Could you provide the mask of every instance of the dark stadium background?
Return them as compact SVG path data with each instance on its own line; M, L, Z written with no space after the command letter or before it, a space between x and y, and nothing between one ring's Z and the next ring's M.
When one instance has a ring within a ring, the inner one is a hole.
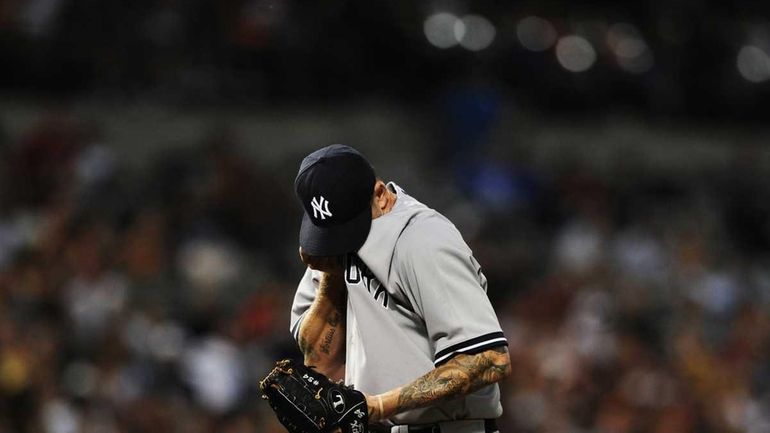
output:
M301 156L333 141L353 145L369 156L379 173L451 218L465 235L490 281L490 294L510 342L514 373L503 385L503 432L749 432L770 432L770 134L770 7L762 2L644 1L637 2L489 1L384 2L257 0L0 0L0 433L282 432L254 386L276 358L299 354L288 333L288 308L302 269L296 253L299 210L291 186Z

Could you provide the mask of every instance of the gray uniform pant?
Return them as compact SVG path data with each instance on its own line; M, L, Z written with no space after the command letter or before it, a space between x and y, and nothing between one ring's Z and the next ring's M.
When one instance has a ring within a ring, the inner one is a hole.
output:
M437 423L440 428L440 433L489 433L485 428L485 424L484 420L467 420L463 421L454 421L442 423ZM405 425L391 426L390 433L409 433L409 426ZM499 431L491 432L492 433L499 433Z

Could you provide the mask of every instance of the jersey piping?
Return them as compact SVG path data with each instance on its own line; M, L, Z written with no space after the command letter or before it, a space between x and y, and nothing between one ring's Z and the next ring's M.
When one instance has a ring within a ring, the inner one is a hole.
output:
M502 332L494 332L473 338L446 348L435 354L434 366L439 366L445 363L459 353L468 354L476 354L495 347L504 346L508 345L507 340Z

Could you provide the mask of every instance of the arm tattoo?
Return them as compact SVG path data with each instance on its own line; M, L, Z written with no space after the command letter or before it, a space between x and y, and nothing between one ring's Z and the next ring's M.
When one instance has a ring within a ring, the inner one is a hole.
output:
M401 389L398 398L397 413L408 410L444 402L459 396L468 394L490 384L500 381L510 372L510 367L507 348L501 347L473 355L459 354L443 365L431 371L417 380Z
M339 312L334 312L328 316L327 319L327 323L332 327L337 327L340 323L342 316Z
M339 325L343 323L342 316L340 313L335 311L328 315L326 319L326 324L329 325L325 335L318 346L321 353L329 355L331 351L331 347L338 329ZM300 336L299 341L299 346L301 351L305 357L305 363L318 362L320 358L313 346L305 337Z
M330 353L331 347L337 328L341 321L341 314L337 312L332 312L327 318L327 323L329 327L325 336L323 340L320 345L320 350L325 354L329 355Z
M331 327L327 332L322 343L320 345L320 350L325 354L330 354L330 348L337 328Z
M325 368L332 364L337 364L340 358L344 359L345 314L347 307L347 294L344 284L344 280L335 276L331 277L326 276L321 280L316 297L306 314L301 326L298 339L299 347L304 356L305 364L318 366L320 368Z

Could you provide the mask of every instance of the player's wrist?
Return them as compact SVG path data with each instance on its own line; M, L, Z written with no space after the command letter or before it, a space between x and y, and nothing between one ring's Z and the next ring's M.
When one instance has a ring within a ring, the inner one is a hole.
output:
M396 414L396 402L394 399L395 394L391 391L386 393L375 395L365 395L366 398L370 422L382 421L387 419Z
M344 280L344 274L323 273L320 279L318 296L330 299L335 307L342 312L346 298L347 292Z
M321 285L324 285L333 289L344 288L344 272L322 272L320 279Z
M366 400L367 404L369 421L374 423L383 419L383 408L382 395L365 395Z

